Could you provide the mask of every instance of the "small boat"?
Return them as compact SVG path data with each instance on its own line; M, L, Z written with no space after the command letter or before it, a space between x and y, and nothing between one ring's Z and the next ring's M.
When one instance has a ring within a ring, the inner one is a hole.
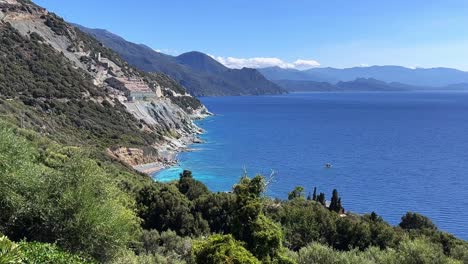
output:
M332 168L332 164L330 163L326 163L325 166L325 168Z

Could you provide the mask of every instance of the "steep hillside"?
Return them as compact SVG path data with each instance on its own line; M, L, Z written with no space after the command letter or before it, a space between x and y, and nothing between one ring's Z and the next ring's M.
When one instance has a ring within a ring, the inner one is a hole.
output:
M171 56L160 53L144 45L140 45L129 42L120 37L105 30L99 29L91 29L76 25L82 30L93 35L107 46L118 53L132 65L146 72L162 72L172 77L185 87L193 96L210 96L243 95L278 94L286 92L275 84L269 81L260 74L257 70L251 69L230 69L221 64L209 56L199 52L189 52L176 57Z
M87 144L95 146L102 150L107 149L109 154L130 165L149 162L165 162L160 150L176 149L192 140L200 131L191 120L204 116L207 112L203 105L196 99L185 93L185 89L163 74L147 74L132 67L113 51L105 47L93 38L71 26L58 16L28 1L0 0L0 115L24 127L33 129L63 143L76 145Z

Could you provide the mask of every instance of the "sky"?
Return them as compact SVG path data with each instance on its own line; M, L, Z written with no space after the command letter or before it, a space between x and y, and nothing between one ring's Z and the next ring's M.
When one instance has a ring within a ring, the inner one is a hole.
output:
M132 42L145 44L164 53L175 55L194 50L207 53L229 67L236 68L244 66L255 67L278 66L285 68L304 69L314 67L333 67L340 68L376 65L399 65L412 68L450 67L468 71L468 0L462 0L352 0L217 0L172 0L168 1L150 0L33 0L38 4L56 13L69 21L88 27L106 29Z

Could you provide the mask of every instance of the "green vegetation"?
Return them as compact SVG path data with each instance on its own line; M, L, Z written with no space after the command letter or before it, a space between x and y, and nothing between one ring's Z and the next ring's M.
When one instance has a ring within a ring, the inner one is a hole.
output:
M68 253L60 249L56 246L52 244L39 243L35 242L21 242L17 243L10 241L7 237L3 236L0 239L0 263L5 264L25 263L28 264L40 263L69 264L77 264L92 263L94 262L79 256Z
M214 235L205 240L201 240L196 243L193 250L194 251L195 259L197 263L213 264L223 263L242 264L259 264L260 262L247 250L243 246L240 242L235 240L231 235Z
M399 225L401 228L409 230L414 229L437 229L430 219L424 216L420 215L416 213L408 212L407 214L402 217L402 221Z
M18 117L16 121L19 125L19 115L23 116L20 125L51 134L54 139L58 139L64 143L96 145L101 149L115 145L136 146L149 145L156 141L159 136L156 132L142 132L142 123L127 112L124 106L117 102L112 106L109 102L100 104L93 100L89 100L88 95L95 96L104 95L104 91L100 90L92 84L89 76L83 71L75 69L67 59L59 54L49 46L42 43L33 37L25 38L9 25L0 25L0 90L0 114L9 114Z
M64 248L100 259L105 259L112 255L121 248L129 246L136 241L139 235L139 221L132 209L132 200L113 183L110 176L92 160L84 156L78 149L57 146L51 143L40 148L14 134L22 131L0 128L0 147L1 159L0 172L2 176L0 184L0 203L2 207L2 213L0 219L0 232L15 240L19 240L25 238L36 241L55 243Z
M328 208L324 193L314 193L306 200L304 188L299 186L290 192L287 200L274 200L264 195L266 184L262 176L243 176L230 192L212 192L188 171L182 173L179 180L168 183L158 183L103 154L105 148L124 146L147 146L155 142L161 135L169 133L162 123L159 129L149 131L117 102L99 101L106 92L93 85L87 72L75 68L66 58L44 43L42 38L33 32L29 37L22 36L8 24L0 24L0 180L0 263L234 263L431 263L468 263L468 243L438 230L428 218L415 213L404 215L399 226L391 226L375 213L362 216L344 212L338 190L333 190ZM73 30L62 20L51 13L42 18L54 32L70 38L91 53L100 52L113 60L126 71L141 75L150 84L155 80L163 85L174 86L171 80L162 75L146 75L131 68L115 54L87 35ZM185 108L194 107L200 102L183 97L173 97L174 102ZM172 90L182 93L183 89L178 86Z
M265 182L262 176L242 177L231 193L214 193L209 191L204 184L194 179L191 171L184 171L177 182L165 183L132 180L132 173L121 172L121 177L113 177L120 169L107 163L100 163L81 148L60 144L29 130L21 129L0 121L0 202L1 206L0 231L15 243L3 238L0 258L19 259L26 263L81 263L87 261L123 263L461 263L468 258L467 243L439 230L425 217L411 212L403 216L400 226L392 227L375 213L362 216L350 214L342 215L316 201L304 199L304 189L298 187L290 193L288 201L273 200L263 196ZM335 200L339 202L338 192L334 191Z

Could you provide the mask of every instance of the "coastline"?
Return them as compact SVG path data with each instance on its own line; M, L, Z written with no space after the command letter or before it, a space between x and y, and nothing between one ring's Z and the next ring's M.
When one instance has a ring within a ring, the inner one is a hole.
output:
M177 139L168 137L164 137L164 141L160 143L153 145L154 149L158 150L158 161L151 162L147 163L137 164L131 167L140 172L144 173L150 176L155 173L159 172L170 167L177 165L178 163L177 155L182 152L186 152L190 151L190 146L193 144L200 144L204 142L199 136L205 132L204 130L199 127L193 123L192 134L188 134L184 135ZM213 115L213 114L207 111L206 114L197 114L192 116L193 120L202 120Z

